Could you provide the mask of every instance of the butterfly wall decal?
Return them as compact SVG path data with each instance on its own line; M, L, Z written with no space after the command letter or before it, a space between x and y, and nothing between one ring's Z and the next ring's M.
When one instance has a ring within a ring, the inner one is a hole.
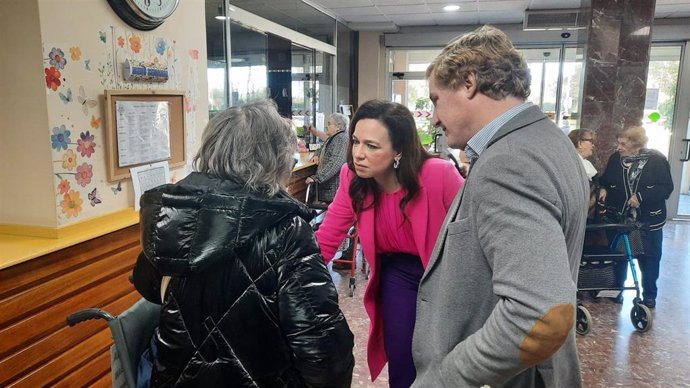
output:
M117 195L118 193L122 191L122 183L120 182L119 181L116 187L110 187L110 188L113 192L113 194Z
M88 194L88 198L92 207L94 207L98 204L102 203L102 202L98 197L97 188L95 188L89 193Z
M59 96L62 102L66 104L72 101L72 93L71 88L68 88L65 94L64 94L61 92L59 92Z
M77 98L78 101L82 107L82 112L83 110L84 115L88 116L88 109L96 107L98 103L96 100L87 98L84 90L83 86L80 86L79 90L79 94Z

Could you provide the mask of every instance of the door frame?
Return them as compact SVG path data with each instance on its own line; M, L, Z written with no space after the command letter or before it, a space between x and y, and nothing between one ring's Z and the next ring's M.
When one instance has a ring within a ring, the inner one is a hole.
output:
M669 162L671 170L671 174L674 184L674 190L669 198L667 202L668 217L677 220L690 220L690 215L679 215L678 212L680 193L680 187L684 164L680 160L685 154L685 145L682 139L690 137L690 130L688 126L690 114L690 56L688 52L690 45L689 41L679 42L681 45L681 54L678 85L674 111L673 125L670 142L669 155Z

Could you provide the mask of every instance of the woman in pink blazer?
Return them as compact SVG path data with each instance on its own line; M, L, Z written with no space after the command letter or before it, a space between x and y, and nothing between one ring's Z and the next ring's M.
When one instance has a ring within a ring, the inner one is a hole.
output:
M361 105L353 117L350 127L351 133L346 165L341 168L339 189L326 214L325 220L316 233L324 258L330 262L350 226L356 223L364 255L371 267L371 276L364 295L364 305L371 322L368 341L368 362L372 380L376 379L388 361L390 388L405 388L411 385L416 375L411 353L411 344L415 318L417 289L425 268L428 262L447 211L464 180L451 163L433 157L424 150L419 139L413 117L408 109L400 104L378 100L370 100Z

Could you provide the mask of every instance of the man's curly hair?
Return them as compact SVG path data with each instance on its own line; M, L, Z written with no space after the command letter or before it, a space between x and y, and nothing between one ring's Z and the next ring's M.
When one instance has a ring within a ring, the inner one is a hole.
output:
M495 27L484 26L474 31L461 36L449 43L433 61L426 70L426 79L432 79L443 88L456 89L464 83L471 74L475 75L479 92L495 100L500 100L508 96L513 96L526 99L530 93L531 74L525 60L515 48L505 33Z

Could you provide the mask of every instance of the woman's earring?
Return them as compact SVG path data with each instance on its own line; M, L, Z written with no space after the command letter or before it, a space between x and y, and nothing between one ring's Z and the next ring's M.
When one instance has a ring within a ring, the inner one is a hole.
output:
M399 167L399 163L400 159L399 157L394 159L393 168L396 169Z

